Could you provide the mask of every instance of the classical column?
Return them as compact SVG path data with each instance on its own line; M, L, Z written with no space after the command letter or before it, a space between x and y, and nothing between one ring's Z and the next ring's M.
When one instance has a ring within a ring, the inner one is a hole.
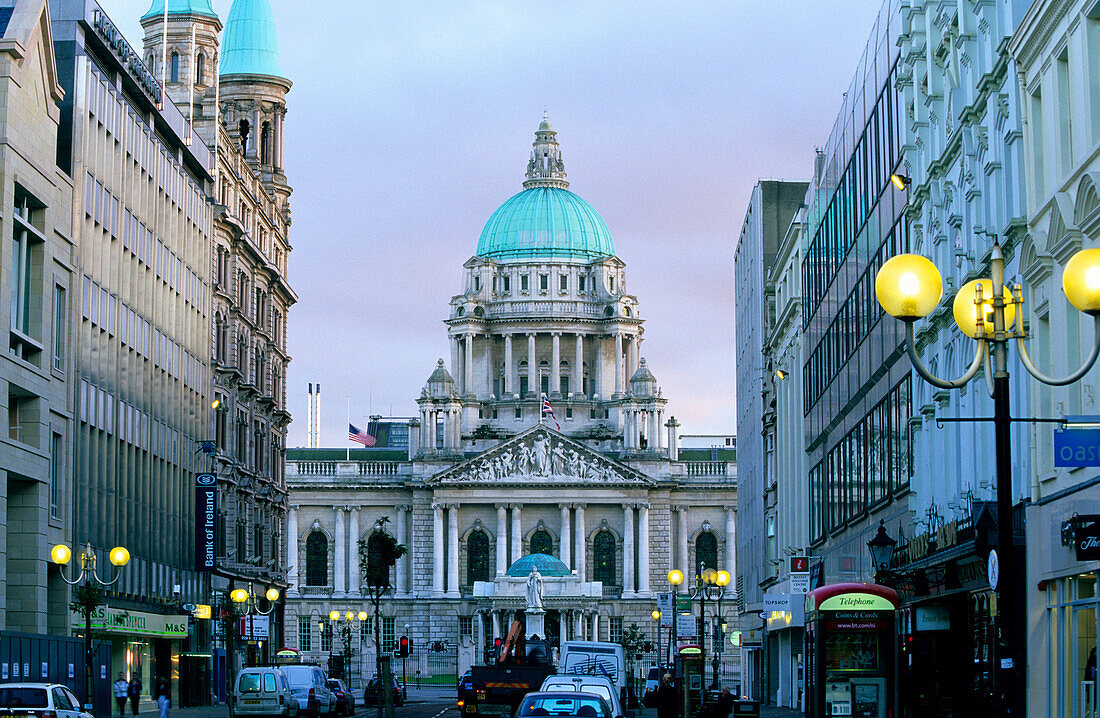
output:
M623 548L623 586L622 593L624 597L635 593L634 553L634 504L626 504L622 506L624 511Z
M568 567L572 567L571 551L570 520L570 504L562 504L560 507L561 517L560 542L559 559Z
M450 367L452 375L456 382L460 380L459 374L461 366L460 356L461 344L461 340L458 335L450 336L451 342L451 363Z
M288 569L287 578L289 595L298 595L298 568L299 542L297 518L298 505L290 505L288 512L288 521L287 536L285 542L287 553L287 561Z
M568 611L563 609L559 613L559 646L561 641L568 640Z
M433 597L442 597L444 593L444 548L443 504L433 502L432 506L434 514L433 529Z
M360 506L352 506L350 510L350 525L347 538L350 578L348 588L349 595L356 596L360 595L361 588L358 543L360 533L359 524Z
M584 631L584 622L583 624L584 615L582 611L573 611L574 625L574 640L585 640Z
M678 537L679 563L676 567L683 571L686 577L693 574L694 572L689 564L688 541L687 534L687 507L682 505L677 507L678 515Z
M447 597L459 598L459 561L458 504L452 502L448 507L448 531L447 548L448 556L447 579Z
M490 618L492 634L494 641L499 638L502 638L502 634L500 628L499 611L494 609L490 611Z
M623 369L623 336L620 332L616 331L614 335L614 366L615 374L614 379L615 383L614 387L613 394L620 394L624 393Z
M346 535L344 519L345 506L334 506L335 519L334 558L334 595L343 597L346 593L346 568L347 564L346 551Z
M561 392L560 381L560 366L561 362L560 353L560 332L555 332L551 334L552 343L550 381L550 393L554 396L560 396Z
M520 504L513 504L511 508L512 513L511 518L511 554L509 566L522 557L522 540L521 517L521 508Z
M650 546L649 523L649 505L645 503L639 505L638 524L638 579L637 592L644 597L650 595Z
M496 504L497 516L496 547L496 575L504 575L509 566L507 558L508 554L507 527L507 504Z
M528 367L528 391L532 393L537 397L541 391L538 364L536 360L535 349L535 334L532 333L527 335L528 339L528 351L527 355Z
M735 581L737 574L736 549L736 511L732 508L726 508L726 568Z
M593 610L592 615L592 641L600 641L600 618L598 610Z
M640 344L641 340L639 336L635 335L630 337L628 352L628 357L627 380L631 378L638 369L640 354Z
M572 385L572 393L577 397L585 397L584 375L583 334L576 334L574 367Z
M576 507L575 523L576 527L576 539L574 543L575 558L575 562L574 566L581 581L587 581L586 564L586 536L584 516L584 505L579 503Z
M476 633L475 638L475 660L479 663L483 661L485 653L484 640L484 615L482 611L475 612L476 619L475 624L475 629Z
M473 344L474 334L471 332L465 335L464 359L463 382L463 394L474 394L473 368Z
M668 441L669 459L673 461L678 461L678 447L677 430L680 424L673 415L665 425L668 431Z
M513 357L512 335L509 333L504 335L505 347L504 374L503 397L510 398L515 392L515 367Z
M606 399L602 385L604 380L603 351L604 338L602 335L594 337L593 344L593 354L594 358L593 367L593 396L598 396L602 399Z
M408 525L410 506L405 505L396 507L397 519L396 523L397 541L409 548L409 553L404 557L396 562L396 587L395 592L399 595L406 595L408 591L409 564L412 558L412 553L409 540Z

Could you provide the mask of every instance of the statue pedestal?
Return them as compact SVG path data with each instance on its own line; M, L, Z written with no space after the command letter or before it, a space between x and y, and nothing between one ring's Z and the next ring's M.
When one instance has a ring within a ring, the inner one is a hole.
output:
M525 638L528 639L537 636L542 639L546 639L545 624L545 610L541 608L533 608L529 607L524 610L526 629Z

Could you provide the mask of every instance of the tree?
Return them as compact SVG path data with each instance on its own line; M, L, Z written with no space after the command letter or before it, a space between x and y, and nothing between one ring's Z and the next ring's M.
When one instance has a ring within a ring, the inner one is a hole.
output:
M407 548L384 529L390 518L385 515L378 520L374 530L366 540L360 540L358 544L361 575L365 576L369 597L374 607L374 622L376 657L376 674L381 682L384 693L384 703L387 713L392 715L393 698L392 693L392 683L383 670L380 613L381 599L390 588L390 572L400 558L407 554ZM382 704L378 710L381 718Z
M239 619L244 615L243 609L231 600L229 591L225 590L217 594L220 598L218 615L221 631L225 645L227 658L226 686L227 696L232 691L232 683L236 675L234 665L236 644L239 637Z
M636 624L632 623L617 642L623 647L628 669L627 673L630 677L628 685L628 701L632 707L636 704L634 664L636 656L643 652L643 646L647 641L646 637Z

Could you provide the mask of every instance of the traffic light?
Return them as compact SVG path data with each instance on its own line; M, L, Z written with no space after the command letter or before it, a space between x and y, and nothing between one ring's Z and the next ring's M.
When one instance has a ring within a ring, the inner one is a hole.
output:
M399 640L399 644L396 653L396 657L405 658L410 655L411 642L407 635L402 635Z

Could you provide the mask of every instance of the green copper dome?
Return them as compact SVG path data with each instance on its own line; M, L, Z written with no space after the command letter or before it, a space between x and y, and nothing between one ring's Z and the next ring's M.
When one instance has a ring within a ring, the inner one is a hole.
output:
M561 560L548 554L536 553L520 558L509 567L506 574L511 577L525 577L529 575L534 567L544 576L562 577L571 575L571 571Z
M183 15L188 14L207 16L217 18L209 0L168 0L168 13L172 15L179 14ZM151 7L140 19L144 20L163 15L165 8L165 0L153 0Z
M283 72L279 58L276 27L272 10L268 0L234 0L227 19L223 35L221 62L219 70L221 76L241 74L266 75L284 78Z
M607 225L595 209L582 198L566 189L540 186L524 190L505 201L490 217L480 235L476 255L504 262L526 261L537 257L590 260L615 255L613 239Z

